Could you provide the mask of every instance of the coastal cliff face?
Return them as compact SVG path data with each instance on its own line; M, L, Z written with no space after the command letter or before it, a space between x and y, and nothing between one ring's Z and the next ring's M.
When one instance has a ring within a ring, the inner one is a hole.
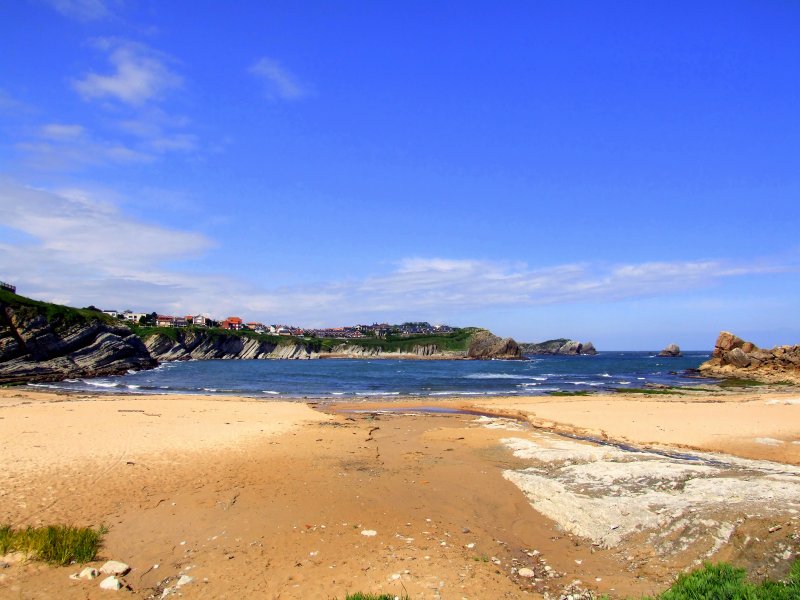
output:
M222 335L214 335L204 331L190 330L174 330L173 336L157 333L146 337L144 343L151 356L159 361L224 359L317 359L320 355L309 346L295 343L277 343L244 336Z
M511 338L501 338L484 329L475 333L470 340L467 352L467 358L483 360L490 359L523 359L522 351L518 343Z
M436 343L414 345L406 350L386 350L378 346L367 346L343 343L327 348L319 347L312 342L289 341L277 343L244 336L218 335L205 331L192 330L180 331L175 330L169 336L159 332L145 337L144 344L151 355L159 361L225 359L307 359L330 358L423 359L506 358L521 358L512 339L503 340L485 331L478 332L471 338L468 350L443 350Z
M800 383L800 345L788 346L778 346L770 350L758 348L755 344L743 340L730 332L722 331L717 339L711 359L700 365L699 369L702 375L727 378L733 377L758 380L771 383L785 381Z
M592 342L588 342L582 343L577 341L564 338L560 338L539 343L525 343L521 344L522 353L528 355L544 354L551 355L596 355L597 352Z
M157 363L150 355L142 341L127 328L106 323L100 318L81 317L79 313L69 313L50 315L36 305L16 306L0 301L0 383L55 381L70 377L88 377L120 374L132 369L137 370L155 367Z

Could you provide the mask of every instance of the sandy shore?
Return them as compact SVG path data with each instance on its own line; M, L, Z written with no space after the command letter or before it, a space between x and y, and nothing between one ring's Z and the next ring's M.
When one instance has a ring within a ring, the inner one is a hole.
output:
M464 414L404 414L401 407L422 404L416 401L391 402L392 413L380 413L377 403L335 407L202 396L100 396L47 394L14 388L0 390L0 449L5 462L0 478L0 522L17 526L59 523L110 527L101 557L126 561L133 569L126 579L134 598L162 597L165 589L186 598L342 598L350 591L408 593L411 598L535 598L560 592L572 583L617 597L654 593L668 586L675 573L703 557L731 560L762 574L782 575L799 549L800 491L800 392L718 395L448 399L435 405L512 416L511 420ZM107 598L96 582L69 580L77 566L58 568L5 558L11 565L0 570L0 597L47 598ZM581 442L562 434L584 435L656 449L692 449L692 460ZM193 577L191 584L174 588L181 574ZM520 577L522 568L533 569L535 578Z

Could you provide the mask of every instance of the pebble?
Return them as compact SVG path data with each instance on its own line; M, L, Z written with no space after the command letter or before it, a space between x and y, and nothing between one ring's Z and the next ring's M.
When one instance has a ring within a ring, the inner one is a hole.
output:
M194 581L194 578L190 576L186 575L181 575L177 582L176 583L175 588L180 587L184 585L186 585Z
M103 564L100 569L101 573L112 575L125 575L131 569L128 565L122 562L118 561L111 560Z
M469 543L465 545L466 548L471 549L475 547L475 543Z
M112 590L116 591L122 588L122 584L116 577L112 575L103 580L100 584L99 588L106 590Z
M529 568L522 568L518 570L518 575L521 577L529 578L533 578L535 574L533 570Z
M377 535L377 532L374 530L361 530L361 535L369 537L373 537Z
M86 567L78 574L78 578L91 580L96 578L100 576L100 572L96 569L90 567Z

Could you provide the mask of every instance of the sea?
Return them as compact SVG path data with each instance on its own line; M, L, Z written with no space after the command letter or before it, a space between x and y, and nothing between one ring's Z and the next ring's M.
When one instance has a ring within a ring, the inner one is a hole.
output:
M443 397L451 396L542 395L554 392L595 391L641 388L654 384L673 386L693 386L714 381L698 377L691 372L710 356L708 352L686 352L681 357L667 358L648 352L601 352L593 356L533 356L524 361L404 360L381 359L259 360L195 360L163 363L153 370L134 372L119 376L67 380L55 383L29 384L34 387L94 393L239 395L267 399L301 399L350 400L362 398Z

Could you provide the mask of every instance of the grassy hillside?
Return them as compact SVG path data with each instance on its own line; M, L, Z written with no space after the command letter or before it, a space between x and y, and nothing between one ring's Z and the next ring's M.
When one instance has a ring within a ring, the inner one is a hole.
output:
M217 328L193 328L179 329L163 327L148 327L129 325L135 334L144 339L156 334L161 334L173 340L177 339L178 332L192 330L203 333L212 339L226 337L245 337L279 345L296 344L305 346L315 351L327 351L342 344L354 347L381 348L383 352L411 352L415 346L436 344L441 350L461 351L467 349L470 338L477 328L458 329L451 333L443 335L418 335L406 337L390 336L384 339L374 338L352 339L312 338L261 334L245 330L239 331L225 330Z
M62 305L39 301L15 294L0 288L0 302L12 307L17 314L24 319L44 315L51 324L57 325L61 324L65 326L79 325L92 321L99 321L109 324L117 324L116 320L104 313L87 309L78 309Z

